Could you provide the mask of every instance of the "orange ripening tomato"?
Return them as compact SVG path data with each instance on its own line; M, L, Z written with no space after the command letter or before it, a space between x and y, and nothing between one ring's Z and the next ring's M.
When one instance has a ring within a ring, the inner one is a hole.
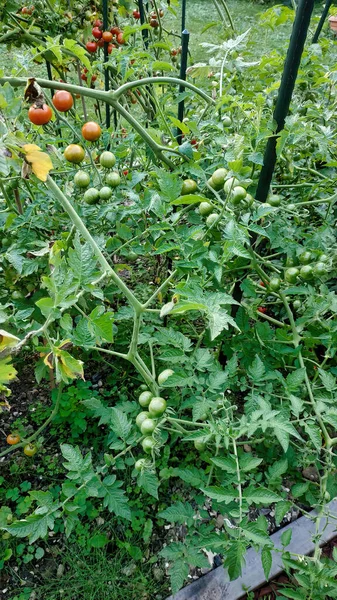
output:
M19 443L21 438L20 438L19 434L15 433L12 433L7 436L6 440L9 445L15 445Z
M102 39L106 42L111 42L113 37L113 34L109 31L104 31L102 35Z
M42 125L47 124L51 120L53 113L51 108L47 104L43 104L43 106L39 107L34 104L29 108L28 115L29 119L33 124L38 125Z
M54 95L52 101L56 109L61 112L65 112L72 108L73 104L73 98L71 94L67 91L63 90L58 90Z
M82 135L86 141L94 141L98 140L101 134L102 133L101 128L98 123L92 121L88 121L90 122L85 123L82 128Z

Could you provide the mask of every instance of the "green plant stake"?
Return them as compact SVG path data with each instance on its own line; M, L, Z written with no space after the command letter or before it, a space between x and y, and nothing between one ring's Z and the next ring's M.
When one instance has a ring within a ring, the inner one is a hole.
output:
M317 43L320 34L329 11L330 7L332 4L332 0L326 0L326 2L318 25L312 40L312 44Z
M304 46L308 31L315 0L301 0L297 10L292 33L286 59L279 92L274 112L274 120L277 124L273 135L271 135L268 141L264 157L264 163L261 171L256 194L256 198L262 202L266 202L277 158L276 151L278 134L284 127L286 117L287 117L292 96Z
M186 29L182 31L182 47L181 58L180 75L180 79L185 81L186 79L187 62L188 56L189 37L189 33ZM178 120L182 123L184 116L184 100L181 100L178 105ZM177 141L180 146L182 139L182 131L178 129L177 134ZM182 94L184 90L184 86L180 85L179 90L179 94Z

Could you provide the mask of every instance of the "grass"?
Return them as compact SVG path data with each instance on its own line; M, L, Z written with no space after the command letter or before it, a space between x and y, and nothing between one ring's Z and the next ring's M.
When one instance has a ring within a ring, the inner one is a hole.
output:
M33 591L35 600L73 600L78 599L87 600L152 600L159 597L161 584L153 579L151 567L132 560L125 550L114 550L110 552L106 549L84 549L74 543L62 550L50 568L48 565L44 572L39 566L40 573L44 579L49 579L46 583L25 589L28 599ZM8 600L25 600L21 585ZM168 596L168 591L163 589L163 597Z

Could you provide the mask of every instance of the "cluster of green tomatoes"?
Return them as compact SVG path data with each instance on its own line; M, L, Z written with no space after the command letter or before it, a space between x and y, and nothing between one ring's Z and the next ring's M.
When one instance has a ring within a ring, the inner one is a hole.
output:
M111 151L105 151L100 155L99 162L102 167L107 170L105 177L105 185L99 189L89 186L91 182L89 173L83 170L79 170L75 175L74 180L75 185L80 188L83 189L87 188L83 196L84 202L88 204L95 204L102 200L106 201L110 199L113 193L113 189L120 185L121 178L118 172L109 170L115 166L116 162L116 157Z
M154 451L156 444L156 440L154 436L155 431L158 427L160 419L162 418L167 408L167 403L165 399L159 396L154 396L150 390L144 389L139 396L138 401L143 410L136 416L136 424L144 437L142 438L141 445L146 454L150 454ZM158 379L159 386L163 385L165 382L173 373L172 369L167 369L159 374ZM135 469L140 472L144 467L146 463L146 459L138 459L135 464Z

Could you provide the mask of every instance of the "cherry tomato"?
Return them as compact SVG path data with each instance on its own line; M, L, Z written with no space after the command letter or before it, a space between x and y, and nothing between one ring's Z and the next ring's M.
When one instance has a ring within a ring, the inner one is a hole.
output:
M150 21L150 26L153 28L157 28L159 27L159 23L157 19L155 18L151 18Z
M203 442L199 440L195 440L194 443L194 447L200 452L204 451L206 447L206 444Z
M24 446L24 454L29 457L33 457L36 453L37 452L37 448L35 444L29 443Z
M148 436L149 437L145 437L142 442L142 446L144 451L149 454L155 446L155 441L152 437Z
M174 371L171 369L165 369L165 370L161 372L158 376L158 384L161 386L165 383L170 376L174 374Z
M142 434L144 435L148 435L152 433L155 430L156 426L156 421L150 418L146 418L142 423L140 429Z
M83 198L84 202L90 205L95 204L99 201L100 195L99 191L95 188L89 188L84 194Z
M311 261L312 263L312 253L309 251L304 251L299 257L299 262L303 265L308 265Z
M237 205L243 200L244 200L247 194L246 190L241 186L235 186L232 191L230 196L230 200L232 204Z
M126 169L124 170L123 171L123 175L126 177L128 175L129 171Z
M120 33L121 33L121 31L119 27L115 26L110 30L113 35L116 36Z
M91 77L91 81L92 83L96 81L97 79L97 75L95 74L94 73Z
M139 403L142 407L148 407L153 396L153 394L148 390L141 393L138 399Z
M94 141L98 140L101 134L102 133L101 128L98 123L91 121L89 121L82 126L82 135L86 141Z
M97 41L97 46L101 48L105 47L104 46L104 41L101 37L101 39Z
M95 27L92 29L92 33L93 37L94 37L99 40L100 39L102 38L102 31L98 28L100 27Z
M257 311L263 314L266 314L267 312L267 308L265 307L259 307L258 306Z
M148 409L149 409L150 417L154 418L159 417L165 412L167 405L167 404L164 398L159 397L155 397L151 399Z
M78 170L74 177L74 181L75 185L81 188L85 188L89 186L90 182L90 177L88 173L82 170L79 171Z
M106 182L109 186L114 188L118 186L120 184L121 180L120 175L116 172L110 172L112 173L108 173L106 177Z
M201 202L199 206L199 211L200 215L205 216L207 216L211 214L213 210L213 209L212 205L208 202Z
M296 283L298 275L299 275L299 269L295 267L289 267L285 272L285 280L290 283Z
M140 13L139 11L135 9L132 14L133 14L133 17L138 20L140 19Z
M123 32L120 32L117 36L117 40L118 44L123 45L127 42L126 41L123 36Z
M107 50L109 55L110 53L111 55L112 50L116 48L116 45L114 44L109 44Z
M305 265L301 267L300 272L300 277L301 277L305 280L311 280L313 277L313 268L309 265Z
M81 78L83 81L87 81L87 75L84 73L81 74Z
M71 94L67 91L63 90L58 90L54 95L52 99L52 101L56 109L61 112L65 112L72 108L73 104L73 98Z
M293 305L294 309L297 310L301 308L302 304L300 300L299 299L295 299L297 300L294 300Z
M102 35L102 39L106 42L111 42L111 41L113 37L112 33L109 31L104 31Z
M328 271L327 268L326 264L323 262L319 262L314 266L313 271L314 275L320 277L327 274Z
M93 24L95 28L96 27L98 27L99 28L103 26L103 22L101 20L97 19L96 19Z
M163 9L160 9L159 12L159 16L162 18L164 16L164 12Z
M22 6L21 13L24 14L29 14L29 8L25 6L23 8Z
M143 470L147 463L146 459L140 459L138 460L137 460L134 466L135 470L138 471L138 472Z
M181 195L185 195L192 194L198 189L197 183L192 179L187 179L183 181L183 183L181 193Z
M7 444L11 445L15 445L19 443L21 438L20 438L19 434L15 433L12 433L8 435L6 439L7 443Z
M93 53L96 52L97 48L97 43L93 41L88 41L86 44L86 48L89 53Z
M280 206L281 202L281 197L278 195L273 195L269 196L267 203L271 205L271 206L276 207Z
M150 416L149 412L145 411L143 411L139 413L136 418L136 425L140 428L144 420L149 418Z
M229 194L234 188L236 186L240 183L239 182L236 177L232 177L225 181L224 186L224 190L226 194Z
M277 291L280 289L281 285L281 279L278 277L274 277L270 279L269 284L269 288L273 291Z
M107 168L113 168L116 163L116 158L114 154L112 152L108 151L104 151L100 156L100 163L102 167Z
M100 198L103 200L108 200L111 198L112 194L112 190L109 186L105 186L101 188L99 194L100 192Z
M75 144L71 144L66 148L64 152L64 156L68 162L78 164L83 161L85 154L85 150L79 145Z
M34 104L29 108L28 115L29 119L33 124L38 125L42 125L47 124L51 120L53 113L51 108L47 104L43 104L43 106L39 107Z

